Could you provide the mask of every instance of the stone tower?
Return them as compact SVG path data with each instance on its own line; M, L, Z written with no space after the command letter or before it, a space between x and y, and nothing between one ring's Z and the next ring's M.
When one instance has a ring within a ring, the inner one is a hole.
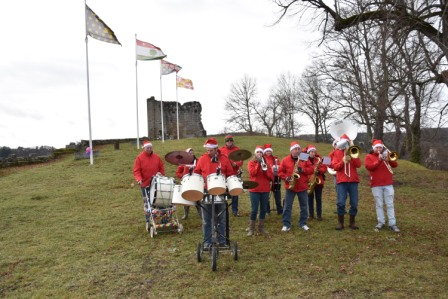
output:
M176 104L178 107L179 129L179 138L198 137L206 137L206 132L202 124L201 115L202 108L200 103L196 101L191 102L187 102L182 105L176 102L170 101L163 101L163 117L165 139L177 139L177 125ZM161 125L161 116L160 101L154 100L156 98L152 97L147 100L148 135L148 138L153 139L161 139L162 130Z

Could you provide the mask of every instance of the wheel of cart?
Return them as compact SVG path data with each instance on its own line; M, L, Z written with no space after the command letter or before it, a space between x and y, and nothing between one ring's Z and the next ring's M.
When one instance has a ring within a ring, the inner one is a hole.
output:
M230 205L227 201L228 195L214 195L206 194L203 201L199 204L202 209L202 213L209 213L209 210L211 211L211 229L212 227L211 236L210 236L204 240L210 240L206 247L205 242L200 242L197 244L196 251L197 261L201 263L204 259L204 252L208 252L210 257L212 271L216 271L217 267L217 262L220 252L230 251L235 261L238 261L238 242L230 240L229 231L229 216L228 209ZM226 223L225 232L225 236L226 241L225 244L219 244L218 240L221 235L218 230L218 220L220 216L225 217ZM224 204L226 208L216 214L215 208L216 204ZM205 209L205 205L212 207L209 209Z

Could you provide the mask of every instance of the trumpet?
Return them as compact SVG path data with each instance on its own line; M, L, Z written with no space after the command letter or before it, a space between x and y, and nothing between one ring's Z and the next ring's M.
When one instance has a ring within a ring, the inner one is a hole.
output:
M355 159L358 158L361 152L361 148L360 147L355 145L352 145L345 149L345 155L349 155L350 157ZM349 177L351 177L350 164L349 166L350 162L349 162L344 165L344 173Z
M300 177L298 169L300 160L299 158L294 166L294 169L292 174L291 177L292 179L290 183L288 188L289 190L293 190L295 186L295 185Z
M267 171L268 167L265 161L263 156L262 155L260 162L260 166L261 164L262 171Z

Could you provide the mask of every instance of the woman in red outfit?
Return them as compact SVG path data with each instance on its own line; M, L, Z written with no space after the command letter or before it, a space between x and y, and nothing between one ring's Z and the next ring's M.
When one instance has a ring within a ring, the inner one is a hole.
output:
M309 155L309 160L314 167L315 177L320 182L315 185L313 192L308 193L308 198L309 218L314 219L314 198L316 201L316 208L317 220L322 220L322 193L324 185L324 174L327 170L327 166L322 163L322 158L317 152L317 148L313 145L309 145L307 148L307 152ZM314 176L310 176L311 179Z
M248 170L251 181L258 183L258 186L249 190L250 194L251 207L250 220L250 224L247 236L252 236L255 232L255 223L259 209L258 233L263 234L267 233L264 228L264 223L271 186L270 185L274 177L272 169L263 158L263 148L260 146L256 146L254 158L248 162Z
M190 165L186 164L182 164L178 166L176 173L177 178L182 179L184 175L188 174L190 171L190 169L194 169L196 165L197 159L194 154L194 150L191 148L187 148L186 151L188 153L192 156L193 156L193 163ZM183 207L184 211L184 215L181 219L187 219L189 215L189 212L190 206L184 205ZM200 217L201 215L201 211L199 206L196 202L196 207Z

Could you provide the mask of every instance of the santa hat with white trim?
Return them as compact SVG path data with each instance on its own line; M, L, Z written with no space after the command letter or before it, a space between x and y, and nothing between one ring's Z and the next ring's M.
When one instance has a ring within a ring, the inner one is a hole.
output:
M204 144L203 147L206 148L210 148L214 149L218 147L218 143L216 139L212 137L208 139L207 139Z
M264 151L262 152L266 153L268 151L273 152L272 145L270 144L264 144Z
M152 143L149 141L144 141L143 144L143 148L150 147L152 147Z
M292 143L291 141L290 147L290 151L291 151L296 148L299 148L300 151L301 148L298 142L293 141Z
M373 141L372 148L375 150L376 147L384 147L384 145L382 141L377 139L374 139Z

